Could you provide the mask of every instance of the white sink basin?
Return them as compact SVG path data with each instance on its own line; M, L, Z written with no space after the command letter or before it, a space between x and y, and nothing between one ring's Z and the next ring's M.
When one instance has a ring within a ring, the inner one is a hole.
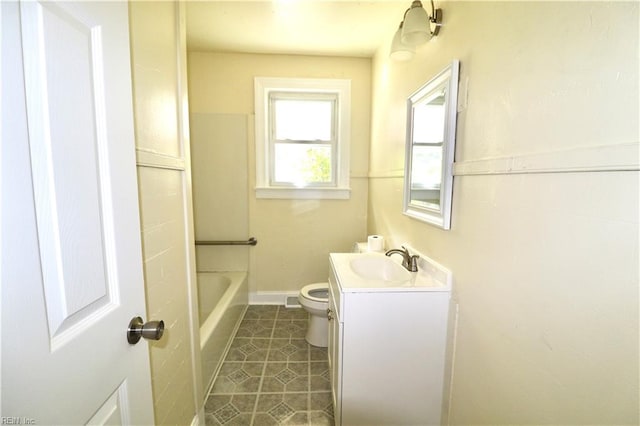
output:
M362 256L351 260L350 267L355 274L364 279L371 280L377 280L397 282L406 281L411 278L411 274L405 268L388 257L384 256Z
M419 255L417 272L408 272L400 263L400 256L388 257L380 253L330 253L330 261L336 274L338 285L343 292L356 292L365 291L369 292L388 291L425 291L450 292L452 287L452 275L450 271L406 244L403 244L411 254Z

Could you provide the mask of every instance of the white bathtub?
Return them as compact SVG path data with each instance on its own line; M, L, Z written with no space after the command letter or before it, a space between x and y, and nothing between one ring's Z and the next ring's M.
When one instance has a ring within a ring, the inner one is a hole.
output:
M211 386L213 379L218 370L232 338L248 304L248 284L246 272L199 272L197 276L198 280L198 293L200 328L200 340L202 363L203 384L206 396Z

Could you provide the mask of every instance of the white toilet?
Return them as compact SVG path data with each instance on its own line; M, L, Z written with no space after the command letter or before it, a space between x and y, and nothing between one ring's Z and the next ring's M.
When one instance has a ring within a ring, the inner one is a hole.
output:
M309 320L307 332L305 338L308 343L317 347L328 347L328 319L327 315L328 303L328 294L329 290L328 283L316 283L307 285L302 288L298 296L298 301L309 314Z

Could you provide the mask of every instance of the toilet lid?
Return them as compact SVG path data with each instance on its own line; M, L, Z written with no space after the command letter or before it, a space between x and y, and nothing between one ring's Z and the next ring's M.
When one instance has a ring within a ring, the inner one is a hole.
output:
M318 302L328 302L328 283L318 283L310 284L302 288L301 295L306 299Z

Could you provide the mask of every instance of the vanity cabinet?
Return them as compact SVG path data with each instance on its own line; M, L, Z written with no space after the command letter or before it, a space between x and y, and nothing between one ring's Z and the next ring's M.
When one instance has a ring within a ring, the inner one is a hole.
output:
M336 261L336 257L357 255L332 253L330 257L329 294L329 342L328 346L335 424L345 426L368 425L440 425L445 383L445 358L450 297L450 287L395 287L396 283L387 286L379 282L372 286L347 282L350 277L340 273L346 262Z

